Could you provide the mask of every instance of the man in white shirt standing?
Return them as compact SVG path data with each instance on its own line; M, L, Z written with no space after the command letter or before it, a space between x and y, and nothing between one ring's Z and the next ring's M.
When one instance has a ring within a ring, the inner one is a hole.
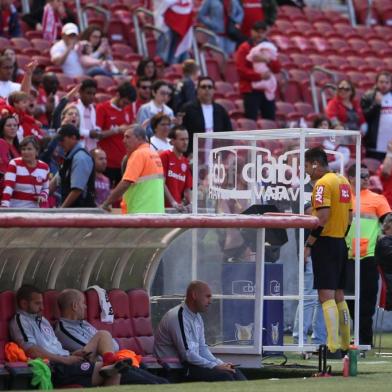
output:
M96 111L94 102L97 89L97 82L93 79L86 79L82 81L79 92L80 98L76 105L79 111L80 117L80 136L83 138L82 143L87 151L91 151L97 147L97 143L101 135L96 123Z
M377 75L375 88L365 93L361 100L361 105L363 112L368 124L368 131L364 138L367 151L367 156L373 157L379 159L383 159L387 150L388 143L392 138L392 77L390 72L382 71Z
M12 60L8 56L4 56L0 56L0 98L7 99L10 94L16 91L23 91L30 94L31 86L31 80L32 74L34 70L37 66L37 61L33 61L26 66L25 73L21 84L12 82L13 67Z
M194 133L203 132L209 133L212 132L217 132L232 131L232 125L228 114L225 108L214 101L215 85L213 79L208 76L199 78L197 86L197 100L189 102L182 107L181 112L184 112L183 124L189 133L189 142L188 153L192 152L192 142ZM204 149L207 151L212 147L212 139L208 139Z
M78 26L73 23L68 23L63 26L62 31L62 39L53 45L50 50L51 61L56 65L61 66L63 73L67 75L72 77L76 77L80 76L84 74L84 70L81 64L77 47L79 31Z

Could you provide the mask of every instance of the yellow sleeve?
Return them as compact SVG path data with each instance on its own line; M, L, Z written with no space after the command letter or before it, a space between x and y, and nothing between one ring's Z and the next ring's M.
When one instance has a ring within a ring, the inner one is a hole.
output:
M322 181L318 181L315 186L313 193L314 197L314 200L313 205L315 209L326 207L330 207L331 205L331 191L330 187L327 182Z

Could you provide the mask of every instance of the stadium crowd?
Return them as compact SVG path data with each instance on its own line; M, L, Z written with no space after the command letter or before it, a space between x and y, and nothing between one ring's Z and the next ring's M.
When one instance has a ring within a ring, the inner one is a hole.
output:
M164 213L166 208L173 208L178 212L188 212L191 204L193 134L240 130L281 128L297 126L341 130L359 130L363 138L361 177L361 212L368 215L361 223L366 233L366 244L361 244L361 270L367 279L362 283L370 297L361 296L361 342L371 345L373 339L371 321L375 309L377 272L375 258L375 248L380 225L389 213L392 205L392 78L387 62L372 66L353 59L379 51L386 55L392 53L392 46L376 48L381 32L392 38L392 28L384 26L386 30L366 29L374 46L360 46L360 33L355 33L339 13L310 10L300 1L286 1L291 4L280 7L275 0L183 0L176 3L164 0L155 2L114 2L108 7L121 30L135 5L142 5L154 12L157 36L147 36L156 57L144 58L134 52L133 41L128 33L124 33L119 43L113 30L102 28L98 19L81 32L77 24L73 2L62 0L34 1L31 14L21 15L18 2L2 0L1 4L0 109L0 182L1 208L101 207L106 210L120 206L123 213ZM352 195L355 184L353 164L354 152L348 146L330 139L321 147L338 151L348 172L348 180L337 180L327 170L340 168L341 160L328 162L321 149L307 155L307 171L316 185L336 193L334 186L342 186L347 191L344 209L344 225L323 231L332 218L323 214L327 210L336 215L335 207L326 203L312 206L323 223L319 229L310 233L306 243L307 258L312 257L316 280L323 274L321 256L336 245L339 274L316 284L326 325L312 330L334 353L338 347L348 348L350 330L347 322L350 304L345 303L343 292L346 282L341 269L354 258L353 228L350 232ZM197 25L215 33L214 45L223 52L222 73L217 60L208 51L207 64L208 75L202 75L199 65L193 60L190 36ZM309 102L309 71L316 65L331 69L337 77L335 86L331 86L325 75L317 75L317 93L332 91L322 114L316 114ZM194 379L224 377L206 370L217 367L230 379L243 379L231 364L219 363L208 350L198 364L207 369L189 368ZM197 281L188 290L184 318L205 310L211 298L210 288ZM119 384L121 371L106 374L88 367L86 385ZM31 289L18 300L26 324L31 323L31 306L40 306L40 293ZM71 292L69 301L63 298L63 304L83 307L79 293ZM103 354L114 351L111 340L105 335L93 351L104 345ZM60 354L66 357L66 365L71 365L74 347L65 352L52 333ZM345 26L350 47L344 43L335 48ZM343 61L338 66L337 53L344 55L346 50L351 63ZM160 333L173 322L170 313L161 325ZM139 22L148 26L150 15L141 12ZM342 256L347 234L350 260ZM191 337L204 348L204 336ZM176 342L186 347L186 342L180 342L181 331L176 330ZM327 172L329 180L321 186L318 182ZM344 344L339 344L337 332L341 328ZM18 331L15 335L17 341L27 340ZM311 291L312 271L307 269L309 285ZM39 304L30 304L33 293ZM194 321L203 330L201 318ZM362 80L355 72L367 73ZM328 243L329 236L340 240ZM319 35L311 36L315 28ZM305 318L311 322L311 312Z

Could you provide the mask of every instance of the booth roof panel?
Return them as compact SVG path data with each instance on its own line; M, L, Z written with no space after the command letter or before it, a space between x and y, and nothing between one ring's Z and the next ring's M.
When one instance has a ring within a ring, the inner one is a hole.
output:
M239 131L208 133L199 133L195 134L198 138L205 139L216 139L239 140L250 140L275 139L291 139L295 138L299 139L301 135L307 138L311 137L314 138L318 137L323 138L327 136L349 136L360 137L360 131L340 130L330 130L306 128L293 128L291 129L258 130L246 131Z

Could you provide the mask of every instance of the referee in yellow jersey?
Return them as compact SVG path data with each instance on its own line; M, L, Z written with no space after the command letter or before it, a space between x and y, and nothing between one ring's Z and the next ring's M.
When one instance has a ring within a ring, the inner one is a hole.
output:
M350 184L346 178L329 170L327 156L323 148L313 148L305 151L305 170L315 184L312 195L312 214L319 218L319 226L312 230L305 243L305 261L311 253L314 275L314 288L318 290L319 299L322 306L327 332L327 345L330 352L335 353L338 349L348 350L350 342L350 316L348 307L344 297L344 288L346 284L346 265L348 258L348 252L345 239L350 227L352 219L352 200Z

